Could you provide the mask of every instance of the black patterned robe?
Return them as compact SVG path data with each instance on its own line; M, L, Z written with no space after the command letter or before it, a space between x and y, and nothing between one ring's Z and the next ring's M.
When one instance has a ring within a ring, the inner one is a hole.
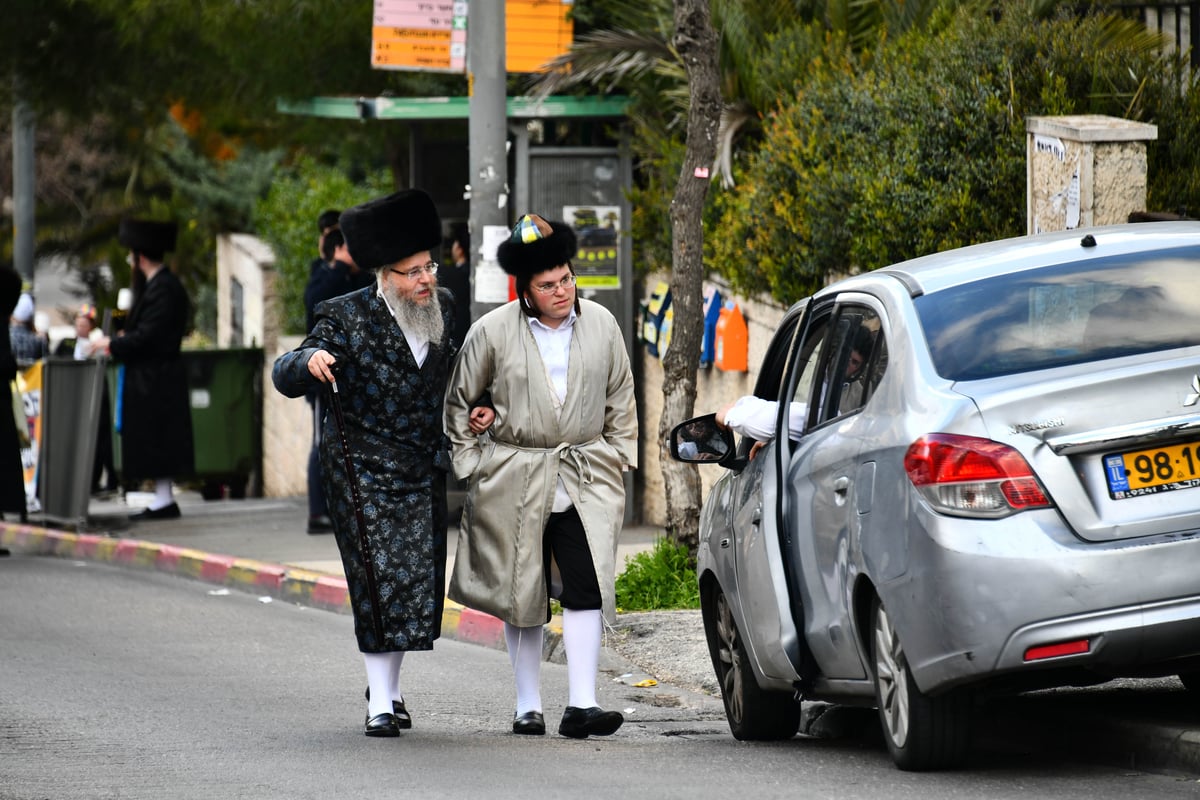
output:
M307 362L316 349L328 350L337 360L335 368L349 454L362 507L366 538L364 551L332 399L324 425L321 447L322 476L330 515L346 575L360 652L372 653L431 649L440 632L445 590L446 534L446 473L449 467L448 441L442 429L444 392L452 355L453 303L447 290L438 289L446 327L441 343L432 343L423 366L419 368L398 325L373 286L318 304L315 326L299 348L276 359L273 370L273 384L284 396L299 397L319 383L308 371Z

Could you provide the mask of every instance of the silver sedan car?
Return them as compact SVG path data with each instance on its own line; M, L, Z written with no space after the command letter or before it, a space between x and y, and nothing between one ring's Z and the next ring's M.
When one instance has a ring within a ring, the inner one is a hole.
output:
M1200 686L1200 223L1170 222L1092 228L1002 241L924 257L834 283L788 311L768 348L754 394L771 402L773 437L750 459L753 441L716 428L712 415L681 423L671 434L671 454L682 461L718 463L728 470L708 495L701 516L698 570L707 638L732 732L739 739L789 738L797 731L801 698L877 706L890 753L901 769L930 769L959 765L968 755L972 695L1101 682L1115 677L1179 675L1190 691Z

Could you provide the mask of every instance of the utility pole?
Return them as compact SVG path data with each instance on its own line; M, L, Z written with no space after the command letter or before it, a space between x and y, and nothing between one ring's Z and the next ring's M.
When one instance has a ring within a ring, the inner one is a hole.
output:
M467 62L469 95L469 226L473 251L470 260L473 275L474 293L471 306L472 319L477 319L489 310L507 301L507 280L495 261L480 256L480 248L493 238L497 226L507 228L508 218L507 154L506 150L507 128L505 29L505 3L486 0L471 3L468 21Z
M34 139L35 127L34 114L22 97L20 84L18 80L14 94L15 100L12 114L13 170L13 210L14 216L13 265L25 284L32 287L34 271L35 229L35 210Z

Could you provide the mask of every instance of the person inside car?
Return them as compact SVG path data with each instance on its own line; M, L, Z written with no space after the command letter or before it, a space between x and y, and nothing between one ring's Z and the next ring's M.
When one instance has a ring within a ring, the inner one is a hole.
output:
M746 395L718 410L716 414L717 426L756 440L748 455L752 460L764 445L775 437L778 414L778 401L768 400L752 395ZM842 414L862 404L864 392L861 380L863 365L871 350L872 336L868 329L860 328L857 332L846 367L846 382L843 386L839 405ZM808 412L808 403L794 400L789 407L788 430L798 431L804 428Z

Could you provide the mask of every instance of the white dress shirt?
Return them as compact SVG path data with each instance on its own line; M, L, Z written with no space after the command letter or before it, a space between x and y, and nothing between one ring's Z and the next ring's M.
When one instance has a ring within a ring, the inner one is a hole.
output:
M568 317L556 328L551 328L532 316L528 318L531 331L538 346L546 373L546 380L555 402L555 411L560 413L566 397L570 350L576 316L573 308ZM551 510L556 513L568 510L573 505L560 476ZM536 376L530 376L530 380L536 380Z

